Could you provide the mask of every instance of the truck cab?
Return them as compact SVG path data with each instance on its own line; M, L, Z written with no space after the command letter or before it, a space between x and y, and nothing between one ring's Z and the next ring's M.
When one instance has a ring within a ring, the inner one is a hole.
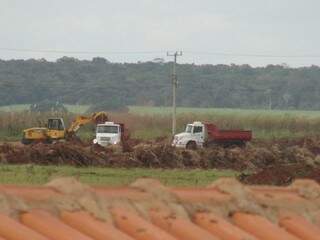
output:
M187 124L184 132L175 135L173 141L172 146L183 148L191 149L195 149L198 147L203 147L203 145L205 141L205 131L205 126L203 123L199 122L193 122L195 123Z
M251 141L252 137L252 131L248 130L240 130L236 129L230 130L223 130L218 128L215 124L211 123L194 122L191 124L187 124L185 131L182 133L175 135L172 144L173 146L178 147L190 149L195 149L199 147L205 147L214 146L231 147L236 146L241 147L245 147L247 142Z
M96 137L93 141L94 144L98 144L102 146L114 145L120 143L122 138L122 132L123 132L121 124L119 124L112 122L106 122L102 124L98 124L96 130Z

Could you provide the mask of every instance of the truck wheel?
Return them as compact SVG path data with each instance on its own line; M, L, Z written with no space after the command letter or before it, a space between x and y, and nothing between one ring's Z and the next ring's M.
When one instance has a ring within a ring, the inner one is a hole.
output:
M31 143L34 141L29 139L23 138L21 141L22 144L27 145L31 144Z
M241 148L245 148L246 146L246 142L242 141L237 145Z
M43 143L48 144L52 144L53 142L53 140L49 138L45 140L44 139Z
M191 141L187 143L186 148L186 149L195 150L197 149L197 145L196 142L192 141Z

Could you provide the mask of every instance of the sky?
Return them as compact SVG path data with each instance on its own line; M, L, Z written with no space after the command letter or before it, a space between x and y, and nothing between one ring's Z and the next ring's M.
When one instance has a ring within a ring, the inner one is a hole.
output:
M91 59L97 56L103 57L113 62L129 62L148 61L159 57L171 62L172 58L166 56L167 51L171 51L182 50L184 55L178 58L178 62L184 63L207 64L249 64L253 66L264 66L270 64L281 64L285 63L293 67L320 65L320 33L319 29L320 17L319 11L320 5L320 0L176 0L32 0L0 0L0 59L14 59L45 58L52 61L63 56L75 57L81 59Z

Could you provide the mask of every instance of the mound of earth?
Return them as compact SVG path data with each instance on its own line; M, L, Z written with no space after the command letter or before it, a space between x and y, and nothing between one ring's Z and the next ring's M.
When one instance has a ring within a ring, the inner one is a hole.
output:
M261 170L255 173L251 174L242 174L238 177L240 181L247 184L264 185L288 185L296 179L312 179L320 183L320 167L314 167L303 164L294 164L292 165L275 165Z
M240 172L253 173L250 175L241 175L240 180L246 183L263 184L285 185L297 178L311 178L318 181L319 177L320 161L319 151L320 139L303 139L291 141L263 142L255 142L249 145L245 148L223 148L219 147L203 149L199 149L195 151L183 149L178 149L173 147L164 139L159 140L147 142L135 141L131 142L125 152L120 146L113 146L105 148L100 146L93 146L71 142L51 144L38 144L25 146L6 144L0 144L0 162L12 164L25 164L30 163L48 165L99 166L104 167L131 167L154 168L181 168L218 169L232 169Z

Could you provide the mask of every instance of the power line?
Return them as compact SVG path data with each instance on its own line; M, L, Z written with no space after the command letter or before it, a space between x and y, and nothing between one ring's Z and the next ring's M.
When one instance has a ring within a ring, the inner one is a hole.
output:
M67 54L98 54L123 55L130 54L134 55L155 54L166 54L166 51L109 51L105 51L101 50L97 51L89 51L85 50L77 51L63 50L41 49L7 48L0 48L0 51L23 52L40 53L44 53ZM320 58L320 55L303 54L299 55L280 55L266 54L244 53L236 53L218 52L196 51L184 51L185 55L212 55L216 56L235 57L243 57L266 58Z
M250 54L244 53L246 54L239 53L241 54L236 53L232 53L214 52L210 52L192 51L183 51L187 54L198 55L213 55L218 56L237 57L253 57L272 58L320 58L320 55L281 55L263 54Z
M0 48L0 51L22 52L42 53L49 53L68 54L120 54L154 54L165 53L165 51L79 51L59 50L48 50L30 49L10 48Z

